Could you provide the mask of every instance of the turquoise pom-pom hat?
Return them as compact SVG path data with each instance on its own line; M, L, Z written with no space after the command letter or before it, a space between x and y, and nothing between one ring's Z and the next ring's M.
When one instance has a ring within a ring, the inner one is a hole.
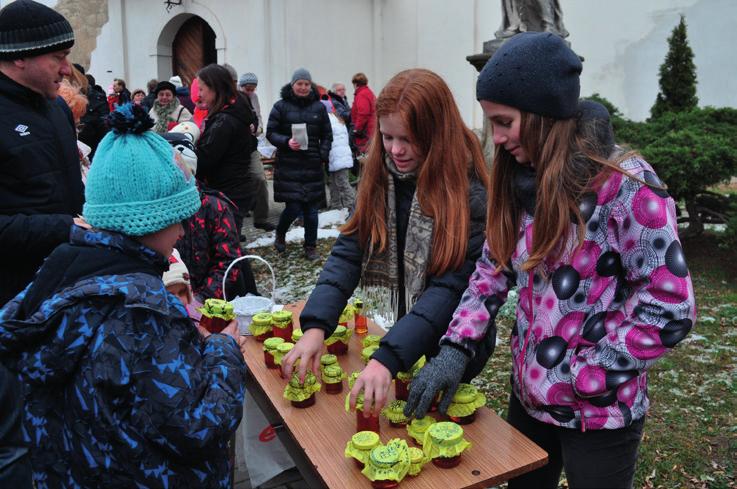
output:
M127 103L111 114L107 120L112 129L100 142L87 177L83 214L86 221L95 228L115 231L132 236L140 236L156 232L190 217L199 209L201 202L193 177L187 169L175 160L174 150L166 140L149 129L154 124L144 109Z

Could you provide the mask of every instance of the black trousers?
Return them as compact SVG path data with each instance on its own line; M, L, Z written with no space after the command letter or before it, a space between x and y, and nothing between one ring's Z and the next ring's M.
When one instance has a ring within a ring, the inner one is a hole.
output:
M610 430L606 429L590 430L585 432L544 423L528 415L515 395L510 394L508 422L550 454L547 465L509 481L508 489L535 488L557 488L562 468L564 468L570 489L587 488L632 488L639 445L643 434L644 418L635 421L628 427Z

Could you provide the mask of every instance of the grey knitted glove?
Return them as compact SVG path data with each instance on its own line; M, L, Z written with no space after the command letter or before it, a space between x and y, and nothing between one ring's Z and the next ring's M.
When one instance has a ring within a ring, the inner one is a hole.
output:
M445 414L453 398L470 358L463 351L451 346L443 345L438 355L430 360L411 381L408 400L404 412L405 416L420 418L424 417L428 411L433 400L439 391L443 391L443 395L438 408L441 413Z

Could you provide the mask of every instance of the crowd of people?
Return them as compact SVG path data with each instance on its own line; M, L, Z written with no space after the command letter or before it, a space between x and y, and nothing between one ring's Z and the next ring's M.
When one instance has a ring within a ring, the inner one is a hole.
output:
M17 0L0 10L0 106L4 113L0 150L0 487L231 487L227 444L242 417L246 369L236 322L215 335L198 326L197 306L209 299L258 292L248 264L224 276L228 264L241 256L242 221L252 212L255 226L274 231L276 251L285 251L287 230L298 217L304 221L304 256L316 261L317 219L329 180L330 208L349 208L349 215L299 319L304 335L283 361L284 374L318 372L324 339L334 331L341 312L356 290L392 315L395 321L353 386L350 404L362 393L365 414L379 414L396 373L408 371L424 354L429 360L412 381L405 415L423 417L439 394L444 413L459 385L481 372L496 345L495 317L513 287L520 292L510 344L513 358L508 422L549 452L549 464L510 481L509 487L555 487L563 469L571 487L631 487L648 407L647 368L687 336L695 319L694 290L679 241L674 202L652 168L643 158L616 145L606 108L579 98L581 61L555 33L520 33L505 41L480 73L475 94L493 130L494 161L489 165L473 132L464 124L449 86L433 71L412 68L394 75L375 98L364 73L355 74L352 106L343 83L320 87L306 68L296 69L263 123L257 95L258 76L215 63L201 68L189 85L178 76L131 91L117 78L106 94L90 74L67 60L75 39L72 27L61 14L34 0ZM269 193L256 139L262 134L277 150L274 166L274 200L286 204L276 227L268 223ZM351 187L349 173L361 157L359 191Z

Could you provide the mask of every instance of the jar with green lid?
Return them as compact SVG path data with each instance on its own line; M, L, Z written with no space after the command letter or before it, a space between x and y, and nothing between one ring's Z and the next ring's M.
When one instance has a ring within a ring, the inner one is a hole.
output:
M285 341L281 338L277 338L273 337L271 338L267 338L264 342L263 351L264 349L264 357L265 363L267 368L271 369L275 369L279 368L274 359L274 354L278 346Z
M296 344L302 337L303 336L303 332L301 329L297 328L292 330L291 341Z
M341 313L339 317L338 324L347 328L350 326L350 322L354 319L354 309L352 305L348 304Z
M365 431L373 431L380 434L380 425L379 416L375 415L372 413L367 416L364 415L364 393L360 392L356 398L356 406L355 410L356 416L356 432ZM345 408L346 412L350 412L350 392L345 399ZM353 384L349 380L349 384L352 389Z
M426 416L422 418L414 418L411 422L407 427L407 431L410 437L414 440L417 445L422 446L424 439L425 434L428 428L435 423L437 423L435 419L429 416Z
M334 363L322 367L322 379L325 384L327 394L338 394L342 392L343 388L343 380L345 377L345 373L338 363Z
M410 463L409 448L405 440L397 439L392 439L385 445L380 445L372 449L370 453L366 464L362 472L372 483L372 487L376 489L387 489L397 487L407 474L411 465Z
M315 404L315 393L321 389L321 385L313 373L309 371L307 372L303 383L300 382L299 373L295 371L284 391L284 398L290 400L292 405L297 408L306 408Z
M337 359L336 355L329 353L325 354L323 354L320 359L321 367L322 368L326 367L326 366L335 364L337 363Z
M407 403L403 400L395 400L388 403L381 413L386 418L387 418L391 426L397 428L406 426L409 420L404 414L404 410Z
M273 354L275 364L280 366L282 362L283 357L294 347L294 344L290 342L283 342L278 344Z
M463 451L470 447L470 443L463 438L464 432L462 427L456 423L444 421L445 422L438 422L430 426L425 433L423 444L423 451L426 457L430 458L437 467L444 468L451 468L457 466L460 462Z
M408 476L417 476L421 471L424 465L429 461L422 450L418 448L414 447L409 447L410 467L408 471Z
M338 325L332 335L325 340L325 344L329 353L336 355L343 355L347 353L348 349L348 343L352 335L352 331L344 326Z
M460 383L446 413L450 420L461 425L470 424L475 420L476 414L478 409L486 405L486 396L482 393L474 386L470 384Z
M374 345L378 346L381 340L381 336L377 335L367 335L367 336L363 338L362 343L363 348L366 348Z
M272 316L270 313L263 312L252 315L252 320L249 326L249 330L257 341L263 342L267 338L272 337Z
M293 316L292 311L282 310L272 313L272 322L273 336L280 337L287 341L291 340L293 329L293 324L292 320Z
M410 369L409 371L401 371L397 373L395 381L395 399L407 400L409 395L409 384L416 373L425 365L426 361L424 354Z
M380 444L380 439L378 434L372 431L361 431L353 435L347 444L345 450L345 457L349 458L353 458L359 469L363 469L370 455L371 450Z
M372 354L380 347L377 345L373 345L362 349L361 356L363 362L367 364L369 361Z
M236 317L234 312L233 305L225 300L211 298L206 300L203 306L198 309L201 314L200 325L212 333L219 333Z

